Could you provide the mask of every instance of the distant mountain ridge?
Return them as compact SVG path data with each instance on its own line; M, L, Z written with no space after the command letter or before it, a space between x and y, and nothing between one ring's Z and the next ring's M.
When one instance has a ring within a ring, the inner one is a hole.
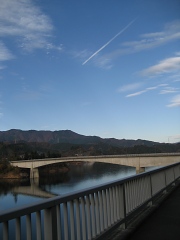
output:
M10 142L14 143L23 142L29 142L48 143L53 144L60 143L81 144L106 144L111 146L120 147L132 147L136 145L141 145L152 146L155 144L159 144L156 142L150 141L138 139L139 140L114 139L116 138L101 138L97 136L85 136L74 132L70 130L48 131L43 130L39 131L35 130L26 130L10 129L12 130L4 131L0 131L0 142Z

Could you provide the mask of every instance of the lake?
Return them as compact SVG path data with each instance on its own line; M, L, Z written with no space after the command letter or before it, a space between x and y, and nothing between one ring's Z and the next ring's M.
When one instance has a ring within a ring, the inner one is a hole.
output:
M110 164L98 163L91 164L85 163L84 164L70 165L69 167L69 171L65 173L55 174L44 177L39 177L41 178L32 180L28 179L18 180L12 179L6 180L0 179L0 215L1 211L18 207L25 205L34 203L47 198L74 192L74 191L81 190L101 184L111 182L109 181L119 180L127 177L136 174L136 169L132 167L123 166ZM21 218L22 239L25 239L26 233L26 225L25 216ZM15 229L12 221L10 221L9 226L9 240L14 239L15 233ZM35 215L32 214L32 225L35 229ZM2 239L2 226L0 223L0 239ZM33 231L32 239L36 239L35 231ZM42 239L44 239L44 233L42 229ZM151 169L145 169L150 171ZM43 212L42 215L43 218Z
M66 173L44 177L34 181L30 181L29 179L18 181L20 180L10 180L6 181L1 179L0 184L0 211L16 207L22 206L26 204L33 203L40 200L45 198L43 194L51 197L68 193L105 183L115 180L117 180L136 174L136 168L117 165L100 163L96 163L92 164L70 165L69 167L69 171Z

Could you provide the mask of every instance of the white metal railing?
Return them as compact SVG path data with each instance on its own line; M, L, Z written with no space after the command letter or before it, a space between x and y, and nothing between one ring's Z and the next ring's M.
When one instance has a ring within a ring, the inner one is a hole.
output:
M123 227L127 227L126 220L133 215L135 211L153 201L153 198L164 191L170 186L175 184L180 178L180 163L172 165L151 171L123 179L124 180L115 181L105 184L61 196L56 197L23 207L8 211L0 212L0 235L0 239L6 240L10 239L25 239L29 240L33 239L42 240L40 239L51 240L85 240L96 239L100 237L110 229L120 224Z

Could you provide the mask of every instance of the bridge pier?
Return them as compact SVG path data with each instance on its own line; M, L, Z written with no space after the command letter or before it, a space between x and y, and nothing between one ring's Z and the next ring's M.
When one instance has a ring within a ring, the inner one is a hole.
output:
M38 178L39 178L39 172L38 168L31 168L30 171L30 177L31 179Z
M142 173L145 172L145 167L138 167L140 166L136 167L136 174Z
M34 186L37 187L39 187L39 178L35 177L37 178L30 178L30 182L31 186L33 186L34 189Z

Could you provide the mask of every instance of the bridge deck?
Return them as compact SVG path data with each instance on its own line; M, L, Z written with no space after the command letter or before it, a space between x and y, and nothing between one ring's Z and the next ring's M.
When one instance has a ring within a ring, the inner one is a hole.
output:
M175 240L179 240L180 238L180 184L168 197L156 210L139 225L136 229L136 230L131 229L130 233L124 235L117 229L113 232L107 238L107 240L113 239L114 240L145 240L143 239L150 240L171 240L169 239Z

